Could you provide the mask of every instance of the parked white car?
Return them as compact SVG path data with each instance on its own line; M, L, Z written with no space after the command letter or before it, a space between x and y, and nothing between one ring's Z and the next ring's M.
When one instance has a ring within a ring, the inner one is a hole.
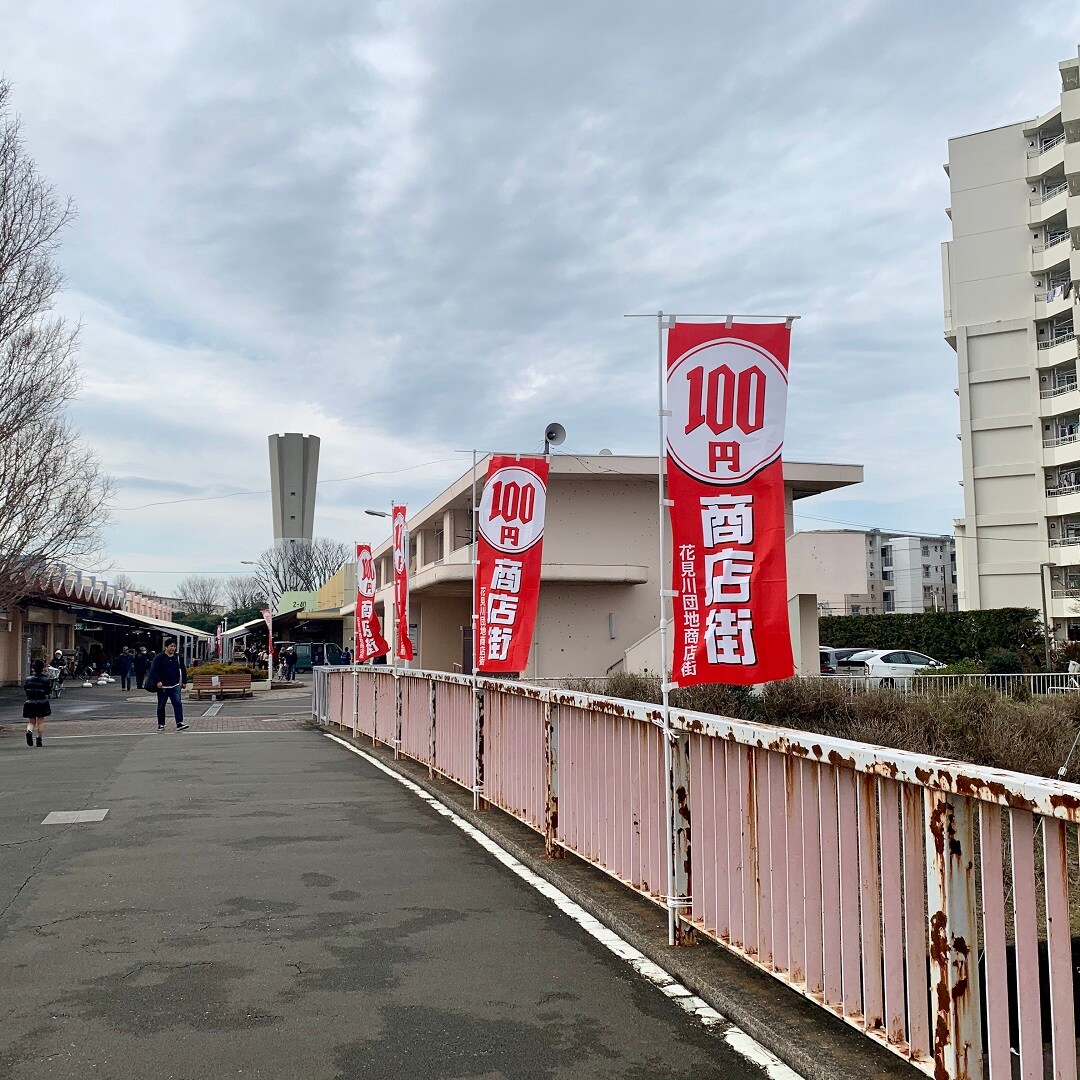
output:
M853 654L841 663L840 673L867 677L871 685L885 687L906 686L911 676L930 673L936 668L942 668L946 665L924 654L908 650L869 650Z

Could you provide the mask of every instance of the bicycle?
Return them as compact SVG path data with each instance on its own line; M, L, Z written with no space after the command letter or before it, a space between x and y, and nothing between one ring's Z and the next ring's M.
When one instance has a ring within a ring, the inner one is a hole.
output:
M51 693L53 698L58 698L62 695L63 689L63 675L60 669L54 666L47 666L44 673L51 683Z

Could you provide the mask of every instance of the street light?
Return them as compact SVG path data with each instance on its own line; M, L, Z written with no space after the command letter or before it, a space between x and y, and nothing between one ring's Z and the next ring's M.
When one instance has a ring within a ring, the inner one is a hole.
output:
M390 513L383 511L367 509L363 512L370 516L382 518L387 518L392 517Z

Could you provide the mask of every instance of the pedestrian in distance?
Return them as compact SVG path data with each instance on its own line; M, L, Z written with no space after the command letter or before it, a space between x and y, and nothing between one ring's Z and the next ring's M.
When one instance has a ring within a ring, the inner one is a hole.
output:
M23 716L28 722L26 737L27 745L41 747L44 727L44 719L51 714L50 695L52 687L51 681L45 674L45 665L43 660L37 659L32 662L31 668L32 674L23 682L26 698L23 708Z
M141 646L135 655L133 661L134 673L137 687L141 690L144 686L145 680L151 661L150 657L145 646Z
M285 681L295 681L298 658L297 654L294 648L290 646L285 652L284 656L285 672Z
M121 652L117 658L117 664L120 674L122 691L130 691L134 666L134 657L128 646L123 646Z
M183 730L189 728L183 719L182 691L187 681L187 671L183 659L177 653L176 639L166 638L164 642L164 650L153 658L147 677L147 687L155 689L157 693L157 719L158 731L164 731L166 702L171 702L177 730Z
M62 650L55 651L49 666L57 669L58 673L55 690L60 690L67 675L67 662ZM58 692L55 696L59 696Z

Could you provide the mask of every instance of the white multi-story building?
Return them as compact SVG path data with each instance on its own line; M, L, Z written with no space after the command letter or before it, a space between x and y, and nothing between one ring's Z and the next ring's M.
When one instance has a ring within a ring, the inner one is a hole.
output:
M957 610L955 543L950 536L910 536L875 530L816 530L796 533L789 541L789 563L794 574L816 583L819 615L870 614ZM865 569L853 591L852 570L861 561Z
M965 516L956 522L959 605L966 610L1018 606L1045 608L1057 637L1080 638L1080 390L1077 382L1080 262L1080 58L1060 63L1061 101L1039 118L949 140L947 172L950 177L952 240L942 246L945 335L957 352Z

